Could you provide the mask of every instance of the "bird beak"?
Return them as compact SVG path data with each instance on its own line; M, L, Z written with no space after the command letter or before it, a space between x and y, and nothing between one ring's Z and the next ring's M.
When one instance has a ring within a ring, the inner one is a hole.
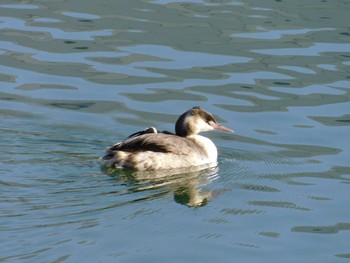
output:
M220 130L228 132L234 132L233 130L225 127L216 123L213 122L209 124L215 129L218 130Z

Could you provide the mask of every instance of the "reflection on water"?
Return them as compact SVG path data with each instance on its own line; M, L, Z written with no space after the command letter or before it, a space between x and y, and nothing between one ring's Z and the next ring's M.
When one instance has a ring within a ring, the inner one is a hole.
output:
M250 262L270 262L283 253L285 261L308 261L333 262L349 258L348 235L349 214L347 201L350 176L349 157L349 78L350 54L347 1L176 1L81 1L41 1L3 0L0 5L1 14L0 67L0 240L2 247L0 261L53 262L79 262L87 258L94 262L134 261L153 262L162 257L185 262L221 262L229 258ZM100 170L97 160L106 146L150 125L163 130L173 130L176 119L183 111L198 104L235 130L235 134L206 133L217 145L219 152L218 168L199 171L184 171L172 176L165 174L131 174L120 171L107 174Z
M179 170L147 171L127 171L120 169L107 169L105 172L116 177L116 179L124 182L131 186L130 192L148 191L155 192L153 191L158 190L151 198L158 197L168 192L173 192L174 196L174 200L178 203L192 207L196 207L206 205L212 198L212 192L203 188L218 177L218 167L202 168L194 167L192 168L187 168L187 172Z

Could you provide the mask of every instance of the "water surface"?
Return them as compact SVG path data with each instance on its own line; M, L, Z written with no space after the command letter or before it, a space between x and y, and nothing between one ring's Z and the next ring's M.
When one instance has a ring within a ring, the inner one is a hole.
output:
M350 175L348 135L350 131L349 76L350 56L349 3L345 1L115 1L39 1L3 0L0 5L0 141L1 145L0 160L0 220L1 262L80 262L87 259L92 262L225 262L229 261L246 262L343 262L350 258L350 215L348 207ZM220 123L235 130L234 135L215 132L205 134L215 142L219 151L219 163L217 168L172 175L112 173L101 169L97 160L106 147L136 131L152 125L162 129L172 130L177 117L189 108L198 105L213 113Z

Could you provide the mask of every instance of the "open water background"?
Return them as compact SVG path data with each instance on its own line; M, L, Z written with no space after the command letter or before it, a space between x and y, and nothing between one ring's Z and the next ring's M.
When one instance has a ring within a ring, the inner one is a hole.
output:
M350 131L350 2L345 0L188 1L104 0L50 0L1 0L0 8L0 262L133 262L347 262L350 258L350 149L349 135ZM162 129L172 130L177 117L186 110L198 105L213 113L222 124L235 130L233 135L218 132L206 133L219 148L219 165L216 169L152 179L149 175L108 174L101 170L97 160L107 146L124 138L131 133L152 125Z

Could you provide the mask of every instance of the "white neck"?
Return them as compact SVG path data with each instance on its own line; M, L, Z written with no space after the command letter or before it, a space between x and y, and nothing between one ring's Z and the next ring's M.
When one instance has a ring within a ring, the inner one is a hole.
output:
M200 135L192 135L187 137L188 138L195 142L197 145L201 147L206 154L209 162L216 162L217 160L217 155L218 155L216 146L215 145L210 139Z

